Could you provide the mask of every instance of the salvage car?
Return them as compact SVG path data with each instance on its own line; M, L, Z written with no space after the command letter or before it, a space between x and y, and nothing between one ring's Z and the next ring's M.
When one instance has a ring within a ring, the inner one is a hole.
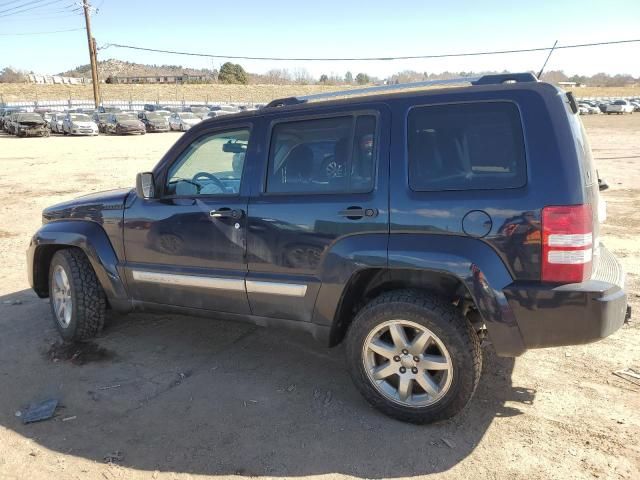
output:
M144 135L146 131L145 125L138 119L137 119L135 114L131 113L116 113L114 114L110 114L106 123L105 130L106 134L115 134L119 135L136 134Z
M173 112L169 118L169 124L170 130L175 131L181 131L183 132L189 130L193 126L199 123L201 119L193 113L189 112Z
M634 108L629 101L625 100L617 100L610 104L606 106L606 114L612 114L614 113L619 114L623 114L627 113L632 114L634 110Z
M99 132L97 125L88 114L82 113L67 113L64 117L62 124L62 133L65 135L75 135L82 136L86 135L93 136L97 136Z
M142 111L138 116L140 120L145 126L147 132L165 132L169 131L169 124L167 118L159 113L152 111Z
M203 121L180 137L152 171L138 173L134 188L95 193L48 207L42 213L42 226L33 236L27 254L29 282L39 297L49 297L53 323L65 341L86 340L101 332L107 312L154 311L206 316L306 331L329 347L344 342L344 364L359 391L373 407L399 420L425 424L450 418L465 409L482 378L482 341L489 341L498 356L515 357L530 349L590 343L617 332L629 316L623 267L601 241L600 221L605 218L597 173L574 97L528 73L490 75L457 81L471 86L407 91L407 85L391 85L374 95L345 91L341 100L319 97L277 99L261 109Z
M98 125L98 129L99 133L106 133L106 125L110 114L108 113L100 113L98 112L93 114L93 121Z
M54 113L51 117L49 124L51 133L56 133L63 134L63 122L66 115L65 113Z
M42 116L36 113L21 113L16 115L12 128L15 135L19 137L38 136L48 137L50 133L48 126Z

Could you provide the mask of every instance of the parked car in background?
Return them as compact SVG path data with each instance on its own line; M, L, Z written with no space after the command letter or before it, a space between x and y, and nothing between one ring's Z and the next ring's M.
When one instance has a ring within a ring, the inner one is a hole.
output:
M54 113L51 117L49 124L50 130L52 133L63 134L63 120L67 113Z
M110 106L99 106L97 110L99 114L100 113L117 113L122 112L122 109L118 107Z
M581 114L599 114L601 113L599 108L590 104L591 103L584 102L580 102L579 104L578 102L579 112Z
M169 122L170 130L175 131L186 131L193 126L199 123L201 119L193 113L189 112L174 112L169 118Z
M13 125L13 132L17 137L38 136L44 136L48 137L50 133L49 129L45 121L41 115L37 113L17 113Z
M212 111L208 112L204 119L212 118L216 118L228 115L235 113L236 112L230 112L223 110L214 110L216 111Z
M4 128L5 132L6 132L13 135L15 133L14 131L14 127L17 116L21 113L19 112L12 111L5 119L4 124Z
M606 113L609 114L615 113L618 114L633 113L634 108L629 101L625 100L617 100L612 103L606 107Z
M640 102L632 101L630 102L634 109L634 112L636 112L640 111Z
M4 130L4 131L8 132L9 122L11 115L14 113L24 112L24 110L23 109L15 108L5 108L2 114L2 117L0 117L0 130Z
M210 109L208 107L204 106L187 106L182 109L182 112L187 113L192 113L202 120L206 117L207 113L209 113Z
M123 135L130 134L139 134L144 135L146 132L145 125L132 113L113 113L110 114L106 123L106 133L111 134Z
M98 126L97 125L88 114L82 113L67 113L63 120L62 127L62 133L66 135L79 135L83 136L86 135L95 136L99 134Z
M169 131L169 125L168 120L166 117L155 111L143 111L137 116L140 120L145 126L146 132L165 132Z
M92 118L94 122L98 125L98 129L99 133L106 133L106 124L108 120L110 114L108 113L94 113Z

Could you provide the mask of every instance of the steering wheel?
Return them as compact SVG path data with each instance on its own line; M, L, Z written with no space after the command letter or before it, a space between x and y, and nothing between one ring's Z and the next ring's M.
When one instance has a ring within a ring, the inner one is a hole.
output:
M198 180L202 179L206 179L211 181L219 188L221 193L225 193L227 190L223 183L214 175L210 173L206 172L197 172L192 178L193 182L199 185L199 191L202 187Z

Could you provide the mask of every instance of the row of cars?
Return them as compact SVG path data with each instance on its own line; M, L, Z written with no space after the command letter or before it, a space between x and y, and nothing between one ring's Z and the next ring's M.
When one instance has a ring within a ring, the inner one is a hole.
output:
M144 110L138 112L124 111L115 107L101 107L96 110L81 109L63 112L38 111L32 112L8 108L0 109L0 129L15 136L48 136L52 133L70 135L95 136L101 133L121 135L130 134L144 134L148 132L185 131L205 119L218 117L239 112L243 108L230 106L192 106L177 108L149 104L144 106Z
M602 113L611 114L620 114L631 113L640 111L640 97L628 100L622 99L611 101L604 101L582 100L578 102L578 107L580 115L598 114Z

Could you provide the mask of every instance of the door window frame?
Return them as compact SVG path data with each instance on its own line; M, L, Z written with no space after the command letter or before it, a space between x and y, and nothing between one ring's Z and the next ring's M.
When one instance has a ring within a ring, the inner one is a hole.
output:
M301 196L330 195L347 195L370 194L377 189L379 166L380 159L381 117L380 111L375 108L363 108L354 110L350 109L323 113L311 113L281 117L270 120L267 129L267 135L265 149L264 161L260 167L262 171L260 178L259 196L266 197ZM371 188L359 190L335 190L300 192L267 192L267 185L271 160L271 150L275 127L281 124L327 119L352 118L351 133L351 145L350 160L353 154L355 130L358 116L374 116L376 122L373 158L374 168Z
M185 141L185 145L173 156L172 160L168 162L164 162L162 169L156 180L156 188L160 186L158 199L162 200L185 199L236 199L243 196L242 191L243 185L248 181L246 177L248 159L251 148L254 133L254 126L252 121L246 123L232 124L216 126L212 128L208 128L199 132L193 137ZM243 129L249 130L249 138L242 171L238 193L232 194L221 194L217 193L211 194L181 195L169 195L165 193L168 174L174 164L180 160L182 156L193 143L204 137L232 131L244 130Z

